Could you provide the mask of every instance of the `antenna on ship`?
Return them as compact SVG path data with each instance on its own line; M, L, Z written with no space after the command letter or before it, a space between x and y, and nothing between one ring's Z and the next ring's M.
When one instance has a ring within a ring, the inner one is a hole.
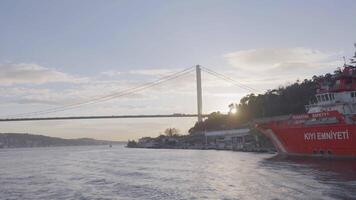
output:
M356 66L356 50L354 56L350 59L350 63L353 64L355 64L355 68ZM354 43L355 49L356 47L356 43Z

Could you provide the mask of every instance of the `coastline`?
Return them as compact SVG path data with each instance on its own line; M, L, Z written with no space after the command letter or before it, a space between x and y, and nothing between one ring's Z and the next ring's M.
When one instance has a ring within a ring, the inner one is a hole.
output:
M221 150L230 151L247 152L270 153L277 151L267 138L262 135L257 135L249 134L244 136L238 137L233 137L230 135L226 135L222 134L214 137L209 137L205 135L200 133L201 134L177 135L169 136L163 135L153 138L149 137L145 137L141 138L137 141L134 140L128 141L126 147L129 148L137 148L160 149L186 149L209 150Z

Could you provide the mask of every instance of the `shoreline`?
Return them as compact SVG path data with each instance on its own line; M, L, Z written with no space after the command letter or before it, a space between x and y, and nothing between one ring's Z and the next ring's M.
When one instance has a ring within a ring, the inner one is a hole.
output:
M232 149L211 148L190 148L172 147L149 147L131 146L131 147L126 145L125 148L142 149L167 149L186 150L206 150L225 151L242 152L261 153L271 154L275 154L277 153L275 149L271 148L258 148Z

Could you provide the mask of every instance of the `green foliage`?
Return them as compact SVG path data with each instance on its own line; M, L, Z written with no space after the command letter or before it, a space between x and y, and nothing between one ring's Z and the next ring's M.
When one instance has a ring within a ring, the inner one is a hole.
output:
M178 136L179 134L179 130L175 128L167 128L167 130L166 128L164 132L165 134L165 135L170 137L174 136Z
M272 90L269 90L263 94L259 94L257 95L253 93L247 95L240 99L240 101L237 105L237 113L230 112L228 115L217 112L212 113L207 119L200 123L196 123L194 127L189 130L190 133L193 133L205 131L236 128L256 118L267 117L290 114L297 114L305 112L305 105L316 100L314 98L317 84L317 80L321 77L313 77L313 80L306 79L302 82L298 81L287 86ZM232 107L234 103L229 105L230 111Z
M241 99L239 106L239 110L241 117L241 121L246 121L250 120L254 118L266 117L289 114L292 113L303 113L305 110L305 105L309 103L313 98L315 94L316 87L316 83L311 80L305 80L302 82L297 81L293 84L273 90L269 90L264 94L257 95L253 94L248 95Z
M126 146L129 147L137 147L137 142L133 140L129 140Z

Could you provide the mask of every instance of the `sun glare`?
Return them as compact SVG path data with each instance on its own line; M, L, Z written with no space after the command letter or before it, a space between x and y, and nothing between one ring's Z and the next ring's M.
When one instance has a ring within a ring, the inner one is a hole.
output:
M230 113L232 114L236 114L238 112L237 108L232 108L234 109L231 109Z

